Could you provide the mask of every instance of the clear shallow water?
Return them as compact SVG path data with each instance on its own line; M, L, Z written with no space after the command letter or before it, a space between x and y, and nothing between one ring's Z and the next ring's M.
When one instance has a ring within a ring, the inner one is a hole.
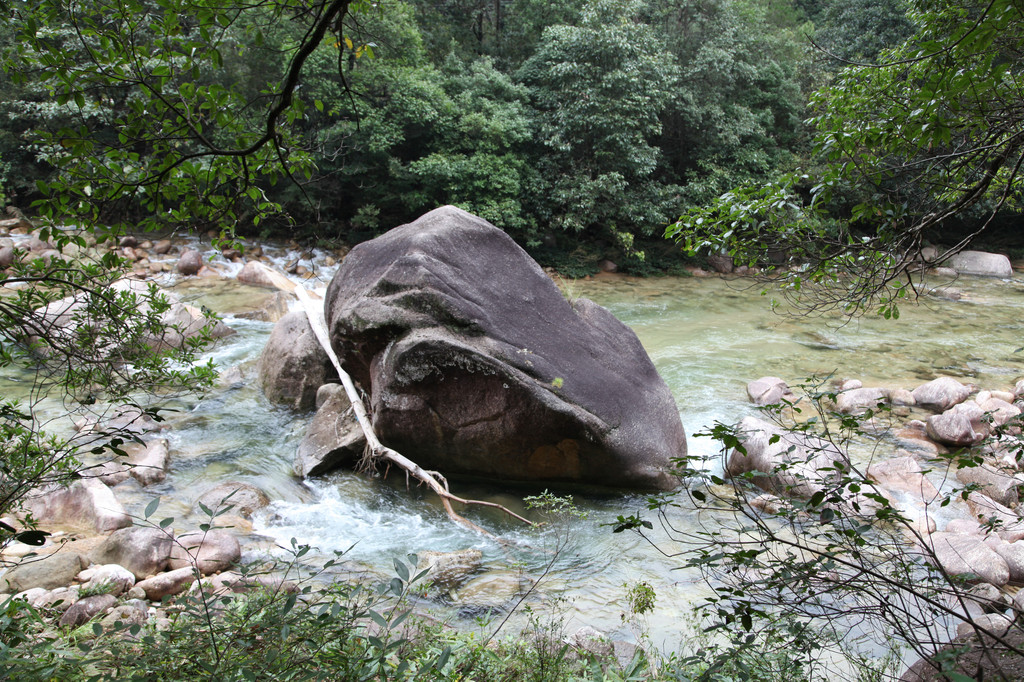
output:
M991 389L1009 389L1024 372L1024 282L971 279L956 283L966 294L961 302L927 299L916 306L906 305L898 322L868 317L841 325L835 319L782 317L770 311L770 301L742 280L664 278L574 282L570 294L593 298L634 329L673 393L688 434L699 432L718 420L731 423L754 411L745 394L746 382L767 374L782 377L792 385L811 375L859 378L866 384L911 388L946 373ZM240 333L221 342L209 355L221 369L237 366L246 378L237 386L215 390L200 400L181 402L166 435L171 445L172 469L165 483L142 490L127 484L117 490L132 511L139 512L155 494L162 498L160 514L176 517L181 528L199 522L190 512L195 497L226 479L248 481L266 490L275 502L256 522L252 557L295 539L329 552L345 550L352 566L387 575L395 557L427 550L481 549L489 571L539 576L564 537L557 526L530 530L489 512L471 512L467 515L514 543L512 551L449 522L437 501L417 487L407 491L402 482L346 472L305 484L292 475L292 456L312 415L296 415L268 404L256 385L255 362L273 325L233 316L268 294L232 284L179 287L178 293L227 316L225 321ZM590 518L574 523L554 567L536 594L542 599L564 598L570 628L588 624L614 636L628 638L632 635L621 619L627 583L646 579L656 589L658 608L648 621L655 643L673 649L685 630L692 603L705 592L696 575L677 570L683 560L666 557L635 535L613 534L608 526L616 517L644 510L645 498L634 494L576 498ZM456 494L498 501L523 512L522 490L454 484ZM713 455L717 448L708 438L689 438L690 453ZM680 508L672 520L682 528L695 528L691 512ZM665 552L677 551L656 528L652 535ZM332 270L320 267L321 284L326 284Z

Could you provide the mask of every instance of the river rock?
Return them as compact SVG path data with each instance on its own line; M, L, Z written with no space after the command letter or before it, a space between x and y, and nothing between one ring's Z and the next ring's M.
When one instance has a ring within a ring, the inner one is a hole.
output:
M148 621L149 617L148 607L143 601L136 599L132 599L125 603L113 607L108 614L104 616L100 623L107 630L115 628L120 624L121 627L136 625L143 625Z
M945 261L945 264L952 268L959 274L993 277L1007 279L1012 277L1013 273L1012 266L1008 257L1002 254L977 251L963 251L954 255Z
M78 627L86 623L97 615L113 607L117 602L117 598L110 594L100 594L81 599L69 607L60 618L59 623L61 627L71 628Z
M901 449L921 454L925 456L933 456L939 453L941 448L944 453L945 449L940 446L928 437L926 423L915 419L907 422L898 430L893 433L893 438Z
M240 282L252 286L274 289L279 288L273 277L271 277L269 269L258 261L249 261L239 272L235 278Z
M959 679L1000 680L1011 681L1024 680L1024 659L1017 652L1024 648L1024 632L1015 627L1005 630L1006 617L1001 615L976 623L979 627L983 625L991 633L979 635L973 628L968 628L955 642L941 647L932 659L919 659L900 677L899 682L948 682L953 678L942 673L941 669L960 675ZM1000 635L1001 642L994 639L991 635Z
M206 330L211 338L218 339L233 335L237 332L218 319L209 319L199 308L178 302L172 305L170 309L161 315L160 321L168 327L160 335L150 335L147 340L148 344L156 350L177 349L184 347L186 341L199 336Z
M998 469L986 463L977 466L969 467L957 467L955 474L957 479L965 485L978 485L982 493L993 500L1007 507L1016 507L1019 502L1018 487L1024 483L1011 472Z
M109 486L117 485L130 477L136 478L143 487L161 482L166 478L169 455L168 443L166 439L155 439L145 444L129 443L122 447L127 457L105 462L97 472L98 478Z
M832 443L816 437L788 431L776 425L754 417L745 417L737 427L737 432L746 453L736 449L730 455L725 472L728 477L735 477L753 473L752 481L766 492L786 497L809 498L827 483L836 479L838 474L833 468L838 461L848 465L848 457Z
M267 506L270 502L269 496L262 490L251 484L238 481L229 481L220 484L202 494L196 501L196 509L201 504L215 513L224 512L229 505L231 511L249 519L254 512Z
M997 537L988 536L985 540L986 544L994 550L1007 564L1009 571L1009 581L1013 583L1020 583L1024 582L1024 541L1018 541L1009 543Z
M6 269L14 263L18 255L18 251L13 246L7 245L0 248L0 268Z
M135 584L145 593L145 598L151 601L160 601L165 597L180 593L190 586L196 579L195 570L190 566L161 573Z
M918 505L927 506L937 501L940 495L939 491L925 476L917 459L911 456L902 456L885 461L873 463L866 469L867 478L890 491L901 493L911 496Z
M763 377L748 383L747 388L747 393L750 399L755 405L762 406L772 404L777 404L785 400L791 401L795 397L787 383L779 377Z
M945 531L950 533L972 535L984 535L982 528L976 519L970 519L954 518L949 521L945 527Z
M977 491L972 491L967 496L966 501L968 509L983 527L983 531L987 531L988 527L993 527L1000 537L1009 542L1014 542L1024 538L1024 520L1014 511Z
M200 310L185 304L174 293L157 290L156 295L164 297L169 306L159 317L159 321L168 327L160 334L152 333L142 325L148 324L147 314L151 309L152 292L149 283L127 278L116 281L109 287L109 291L125 297L119 304L128 308L133 312L124 323L129 326L137 325L132 331L140 332L144 343L150 347L159 350L182 347L186 340L199 336L205 328L213 338L222 338L235 332L219 320L207 320ZM46 353L46 346L73 342L73 337L81 327L91 325L99 330L106 320L91 320L84 295L63 298L35 311L40 320L39 324L46 332L45 342L38 348L39 352ZM108 348L110 355L117 355L118 348Z
M971 402L956 405L952 408L940 414L927 417L927 432L930 438L940 443L956 447L968 447L978 444L988 436L989 426L982 418L984 414L976 403Z
M917 405L936 412L943 412L967 399L970 394L970 388L950 377L940 377L914 389L912 393Z
M482 562L482 551L474 549L468 549L451 552L424 551L418 554L419 561L416 572L427 570L426 579L432 581L434 585L444 590L451 590L467 580L474 573L480 569Z
M83 567L83 558L76 552L60 551L43 557L32 557L25 559L18 565L6 571L0 579L0 588L5 592L16 593L35 588L50 590L70 586Z
M228 569L241 559L241 549L237 538L228 531L217 529L206 531L197 531L183 534L177 537L171 551L169 565L172 570L188 567L196 567L203 576Z
M80 589L77 585L46 590L41 588L34 588L22 593L31 606L37 609L60 613L64 612L80 599Z
M1009 568L1005 560L986 544L983 538L979 536L965 535L936 532L927 537L933 554L928 559L935 562L950 576L965 576L973 574L982 580L998 587L1006 584L1009 580Z
M119 564L108 564L95 567L90 578L82 588L86 590L101 590L118 597L135 585L136 579L133 573Z
M338 384L324 384L317 393L318 410L297 450L294 465L295 472L302 478L319 475L343 466L352 467L358 462L366 445L366 439L356 418L344 387Z
M137 579L141 580L161 572L167 567L173 544L172 534L161 529L146 527L130 527L115 531L98 547L89 556L97 564L119 564L133 573Z
M508 610L529 588L531 583L519 573L507 572L488 572L468 580L456 593L456 601L460 607L460 613L489 613Z
M187 276L194 276L202 269L204 262L202 255L198 250L189 248L182 253L177 264L177 271L181 274Z
M297 410L309 410L314 408L317 390L323 385L340 381L330 359L318 342L304 312L294 311L284 316L275 326L259 359L259 370L260 382L265 395L271 402L283 404Z
M88 527L103 533L130 526L132 521L110 488L95 478L81 478L66 487L52 485L31 491L23 501L24 508L33 515L38 522L49 524L69 524Z
M508 235L481 219L449 205L352 249L330 284L324 304L332 346L354 378L370 395L374 426L381 440L427 469L497 479L568 482L649 489L670 489L679 483L671 474L671 460L686 454L685 436L674 399L633 332L605 309L584 298L569 304L549 277Z
M568 643L581 652L604 659L611 657L614 653L614 648L610 640L603 634L591 626L585 626L576 630L568 639Z
M1021 414L1021 409L1009 401L995 397L990 397L986 400L976 400L981 410L991 421L992 426L997 428L1005 425L1017 417Z
M734 268L734 261L730 256L723 254L711 253L707 255L707 261L710 268L715 272L723 274L728 274L733 272Z
M838 393L836 397L836 410L843 414L860 414L870 409L875 409L879 403L887 402L889 395L889 390L881 387L863 388L858 387Z

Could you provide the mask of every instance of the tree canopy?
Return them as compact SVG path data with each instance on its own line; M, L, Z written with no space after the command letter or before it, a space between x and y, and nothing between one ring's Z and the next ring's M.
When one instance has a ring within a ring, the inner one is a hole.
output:
M1005 211L1019 211L1024 122L1021 87L1024 20L1019 3L1003 0L968 4L918 0L908 16L917 31L906 42L878 54L878 63L851 63L810 97L811 119L820 166L803 174L786 174L779 182L735 189L712 204L688 212L667 232L692 247L726 252L743 262L765 262L774 254L785 253L804 266L781 277L792 292L812 285L823 305L856 312L878 303L883 314L896 314L895 301L914 289L922 248L935 240L950 244L928 262L935 264L974 241Z

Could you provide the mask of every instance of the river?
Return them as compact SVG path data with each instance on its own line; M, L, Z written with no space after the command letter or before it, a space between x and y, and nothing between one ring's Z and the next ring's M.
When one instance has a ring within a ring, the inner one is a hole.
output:
M229 283L199 286L184 282L175 288L181 296L219 312L238 334L222 341L207 354L221 369L239 366L245 381L178 404L168 435L173 463L167 481L143 490L127 486L119 493L136 514L155 496L161 496L160 516L174 516L182 527L197 523L190 504L198 494L224 480L245 480L265 490L275 502L257 517L246 555L252 559L284 553L273 545L311 544L324 553L345 551L346 569L388 576L394 558L426 550L481 549L487 574L476 580L539 576L558 547L555 564L529 600L535 613L552 607L570 630L587 624L615 638L630 639L636 634L622 618L626 585L643 580L654 588L658 605L646 621L654 644L674 651L692 624L692 605L708 592L695 573L678 570L684 559L663 555L678 550L657 528L651 533L655 546L630 533L613 534L609 525L618 515L643 511L647 498L637 495L575 496L576 503L589 517L573 522L567 535L559 524L534 531L492 514L470 512L472 518L523 548L510 550L450 522L435 499L417 487L406 491L404 481L384 481L369 475L344 472L307 484L292 476L292 457L311 415L296 415L267 403L257 386L255 363L273 324L238 317L255 291ZM689 438L689 453L714 457L718 449L711 439L692 437L718 420L731 423L755 411L745 396L746 382L767 375L779 376L793 385L810 376L857 378L865 384L912 388L939 375L950 375L989 389L1011 389L1024 372L1024 282L966 278L954 283L964 294L959 301L931 298L903 306L899 321L868 316L844 322L836 318L779 315L750 280L715 278L577 280L565 286L568 297L585 296L603 305L635 330L674 395ZM454 484L457 495L496 500L522 511L524 490ZM467 602L443 600L435 608L462 627L478 627L480 611ZM696 530L686 506L673 512L673 521L684 530ZM324 286L332 269L318 269ZM281 263L296 255L280 252L275 259Z

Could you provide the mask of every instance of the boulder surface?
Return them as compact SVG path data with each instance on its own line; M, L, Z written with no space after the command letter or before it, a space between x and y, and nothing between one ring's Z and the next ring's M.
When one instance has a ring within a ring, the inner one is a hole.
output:
M332 346L353 378L369 393L375 429L381 441L416 460L421 466L452 474L527 481L552 481L664 490L677 484L669 472L670 459L686 454L685 435L674 399L633 332L602 307L584 298L569 304L549 277L508 235L483 220L454 207L444 207L352 249L328 288L325 309Z

